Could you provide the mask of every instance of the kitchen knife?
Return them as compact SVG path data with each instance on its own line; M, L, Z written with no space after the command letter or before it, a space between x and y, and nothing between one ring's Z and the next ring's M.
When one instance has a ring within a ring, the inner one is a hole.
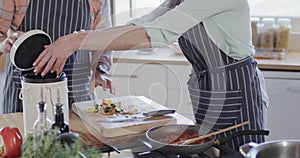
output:
M126 122L130 121L141 120L152 117L161 116L168 114L172 114L176 112L175 111L174 109L161 109L159 110L155 110L147 112L137 115L131 116L127 116L129 115L119 117L111 118L104 119L96 121L96 122L109 123Z
M155 110L144 113L143 112L143 116L149 117L152 116L161 116L167 114L171 114L175 113L175 110L173 109L162 109L160 110Z

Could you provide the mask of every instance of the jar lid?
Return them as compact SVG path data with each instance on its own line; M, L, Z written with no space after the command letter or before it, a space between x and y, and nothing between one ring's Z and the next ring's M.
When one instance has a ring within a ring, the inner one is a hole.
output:
M291 20L288 18L278 18L277 20L277 24L282 25L290 25L291 24Z
M258 17L251 17L251 22L256 22L256 23L260 22L260 18Z
M31 30L21 35L14 43L11 49L10 54L10 59L13 65L18 69L22 71L28 71L33 69L34 68L32 65L33 63L39 55L45 48L43 47L46 45L50 45L52 42L48 34L41 30Z
M262 20L262 24L267 25L268 26L276 24L275 23L275 19L273 18L263 18Z

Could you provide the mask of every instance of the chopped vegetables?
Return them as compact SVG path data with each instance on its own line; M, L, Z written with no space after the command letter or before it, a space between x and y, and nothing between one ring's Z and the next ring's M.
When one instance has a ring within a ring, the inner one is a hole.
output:
M102 103L99 108L98 107L100 113L102 114L111 115L115 114L120 113L123 111L121 107L121 103L120 102L114 103L113 104L112 100L103 100ZM116 110L117 109L119 110Z
M111 109L112 108L108 106L104 108L104 113L109 113Z
M98 103L94 102L94 106L85 110L88 112L94 113L98 113L106 115L123 114L134 114L138 113L138 109L136 107L132 106L128 106L126 107L121 104L121 102L119 102L113 103L112 100L103 100L101 104L96 104Z

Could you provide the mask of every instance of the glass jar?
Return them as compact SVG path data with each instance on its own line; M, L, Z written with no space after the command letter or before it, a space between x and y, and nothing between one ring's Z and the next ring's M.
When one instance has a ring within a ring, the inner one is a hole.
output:
M251 22L252 38L252 43L255 49L256 49L260 46L259 45L258 30L260 26L260 19L257 17L251 17Z
M280 51L279 52L283 51L287 51L289 43L290 32L291 26L291 20L288 18L279 18L278 20L277 18L276 29L276 51Z
M260 45L260 49L264 51L272 51L274 50L275 40L275 19L273 18L263 18L261 22L261 26L259 28L259 33Z

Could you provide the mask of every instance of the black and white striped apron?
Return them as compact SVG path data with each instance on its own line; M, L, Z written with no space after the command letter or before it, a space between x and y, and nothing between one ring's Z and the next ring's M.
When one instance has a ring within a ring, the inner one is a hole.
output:
M216 131L249 120L251 124L218 135L218 137L226 137L240 130L255 129L263 129L263 110L262 97L258 77L256 71L257 63L250 57L240 60L235 60L227 55L219 49L209 37L202 23L200 23L183 34L178 41L181 49L188 60L192 65L193 69L188 82L188 87L193 107L193 110L196 122L202 126L211 130ZM251 136L242 136L227 143L226 146L238 150L239 146L251 141L259 143L264 141L264 137L253 135Z
M26 13L19 30L25 32L35 29L39 29L45 31L51 38L54 41L61 36L85 29L88 30L91 22L90 13L90 6L88 0L31 0ZM75 101L91 100L93 96L87 96L89 87L90 71L90 58L89 53L82 51L77 51L71 56L67 60L63 70L66 74L68 79L68 86L69 92L68 97L69 106ZM7 60L7 77L4 89L4 100L3 104L4 108L3 112L6 113L18 112L22 111L22 101L18 98L21 87L20 77L22 73L14 67L10 62L9 57Z

